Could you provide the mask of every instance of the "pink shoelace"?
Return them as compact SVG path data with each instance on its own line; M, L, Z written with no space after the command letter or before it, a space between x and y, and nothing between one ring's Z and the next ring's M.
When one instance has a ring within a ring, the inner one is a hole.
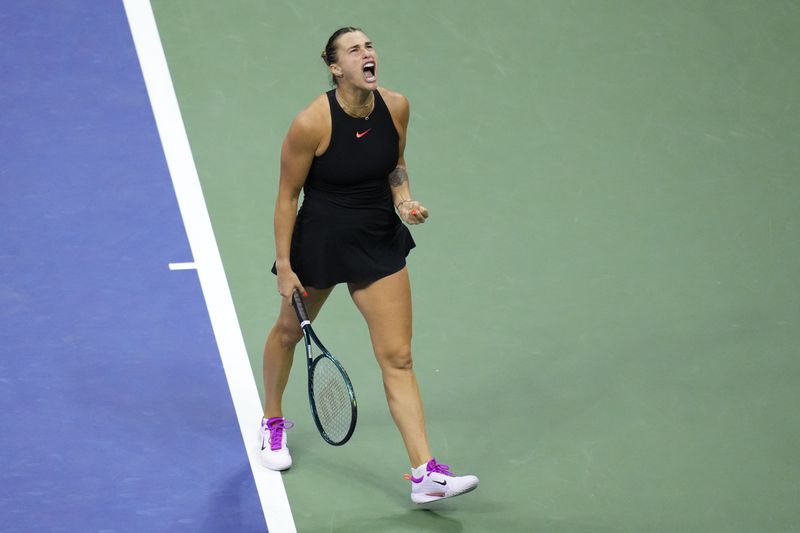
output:
M444 475L453 476L453 475L449 470L449 465L437 463L435 459L432 458L427 464L426 467L428 474L435 473L439 473Z
M427 475L429 475L433 473L437 473L450 476L454 476L449 470L449 465L437 463L435 459L432 458L426 465ZM423 482L424 476L420 476L418 479L409 474L405 474L404 479L413 481L414 483L418 483Z
M262 426L268 430L270 434L270 448L273 452L281 448L284 429L285 430L291 429L294 425L294 423L281 417L274 417L262 421Z

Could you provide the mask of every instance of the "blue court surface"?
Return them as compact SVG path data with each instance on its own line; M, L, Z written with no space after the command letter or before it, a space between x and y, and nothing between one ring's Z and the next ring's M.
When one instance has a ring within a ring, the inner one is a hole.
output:
M193 261L122 2L95 1L5 2L0 9L0 106L2 110L0 170L2 225L0 403L0 531L136 531L264 531L266 526L196 270L170 270L169 264Z

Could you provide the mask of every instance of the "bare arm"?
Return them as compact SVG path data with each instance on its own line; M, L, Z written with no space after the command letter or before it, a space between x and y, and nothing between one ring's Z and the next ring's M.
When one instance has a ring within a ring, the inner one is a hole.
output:
M274 214L274 230L276 253L276 269L278 276L278 290L282 296L289 297L295 288L305 291L290 264L290 253L292 236L297 214L299 196L305 181L316 150L320 143L324 129L318 120L316 120L313 106L298 115L292 123L282 145L280 167L280 179Z
M424 223L428 216L428 210L417 201L412 199L404 153L406 142L406 134L409 121L410 109L409 102L402 94L387 92L387 100L394 122L399 134L399 158L395 169L389 174L388 179L391 188L394 205L401 219L410 224Z

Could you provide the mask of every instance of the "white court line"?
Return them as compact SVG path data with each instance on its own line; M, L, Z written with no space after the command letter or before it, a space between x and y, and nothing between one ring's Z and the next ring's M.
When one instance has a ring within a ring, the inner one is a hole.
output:
M177 270L191 270L196 269L196 264L193 262L183 262L179 263L169 263L168 265L169 269L174 271Z
M296 529L280 473L268 470L259 464L255 443L258 422L262 419L262 412L259 397L204 199L152 10L149 0L123 0L132 34L185 227L230 390L242 435L268 528L271 533L296 533Z

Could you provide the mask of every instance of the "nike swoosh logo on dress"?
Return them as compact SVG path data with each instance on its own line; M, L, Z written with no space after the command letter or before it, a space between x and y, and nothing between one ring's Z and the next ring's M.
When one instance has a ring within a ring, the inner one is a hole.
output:
M356 138L359 139L366 135L370 130L371 132L371 128L363 132L356 132Z

